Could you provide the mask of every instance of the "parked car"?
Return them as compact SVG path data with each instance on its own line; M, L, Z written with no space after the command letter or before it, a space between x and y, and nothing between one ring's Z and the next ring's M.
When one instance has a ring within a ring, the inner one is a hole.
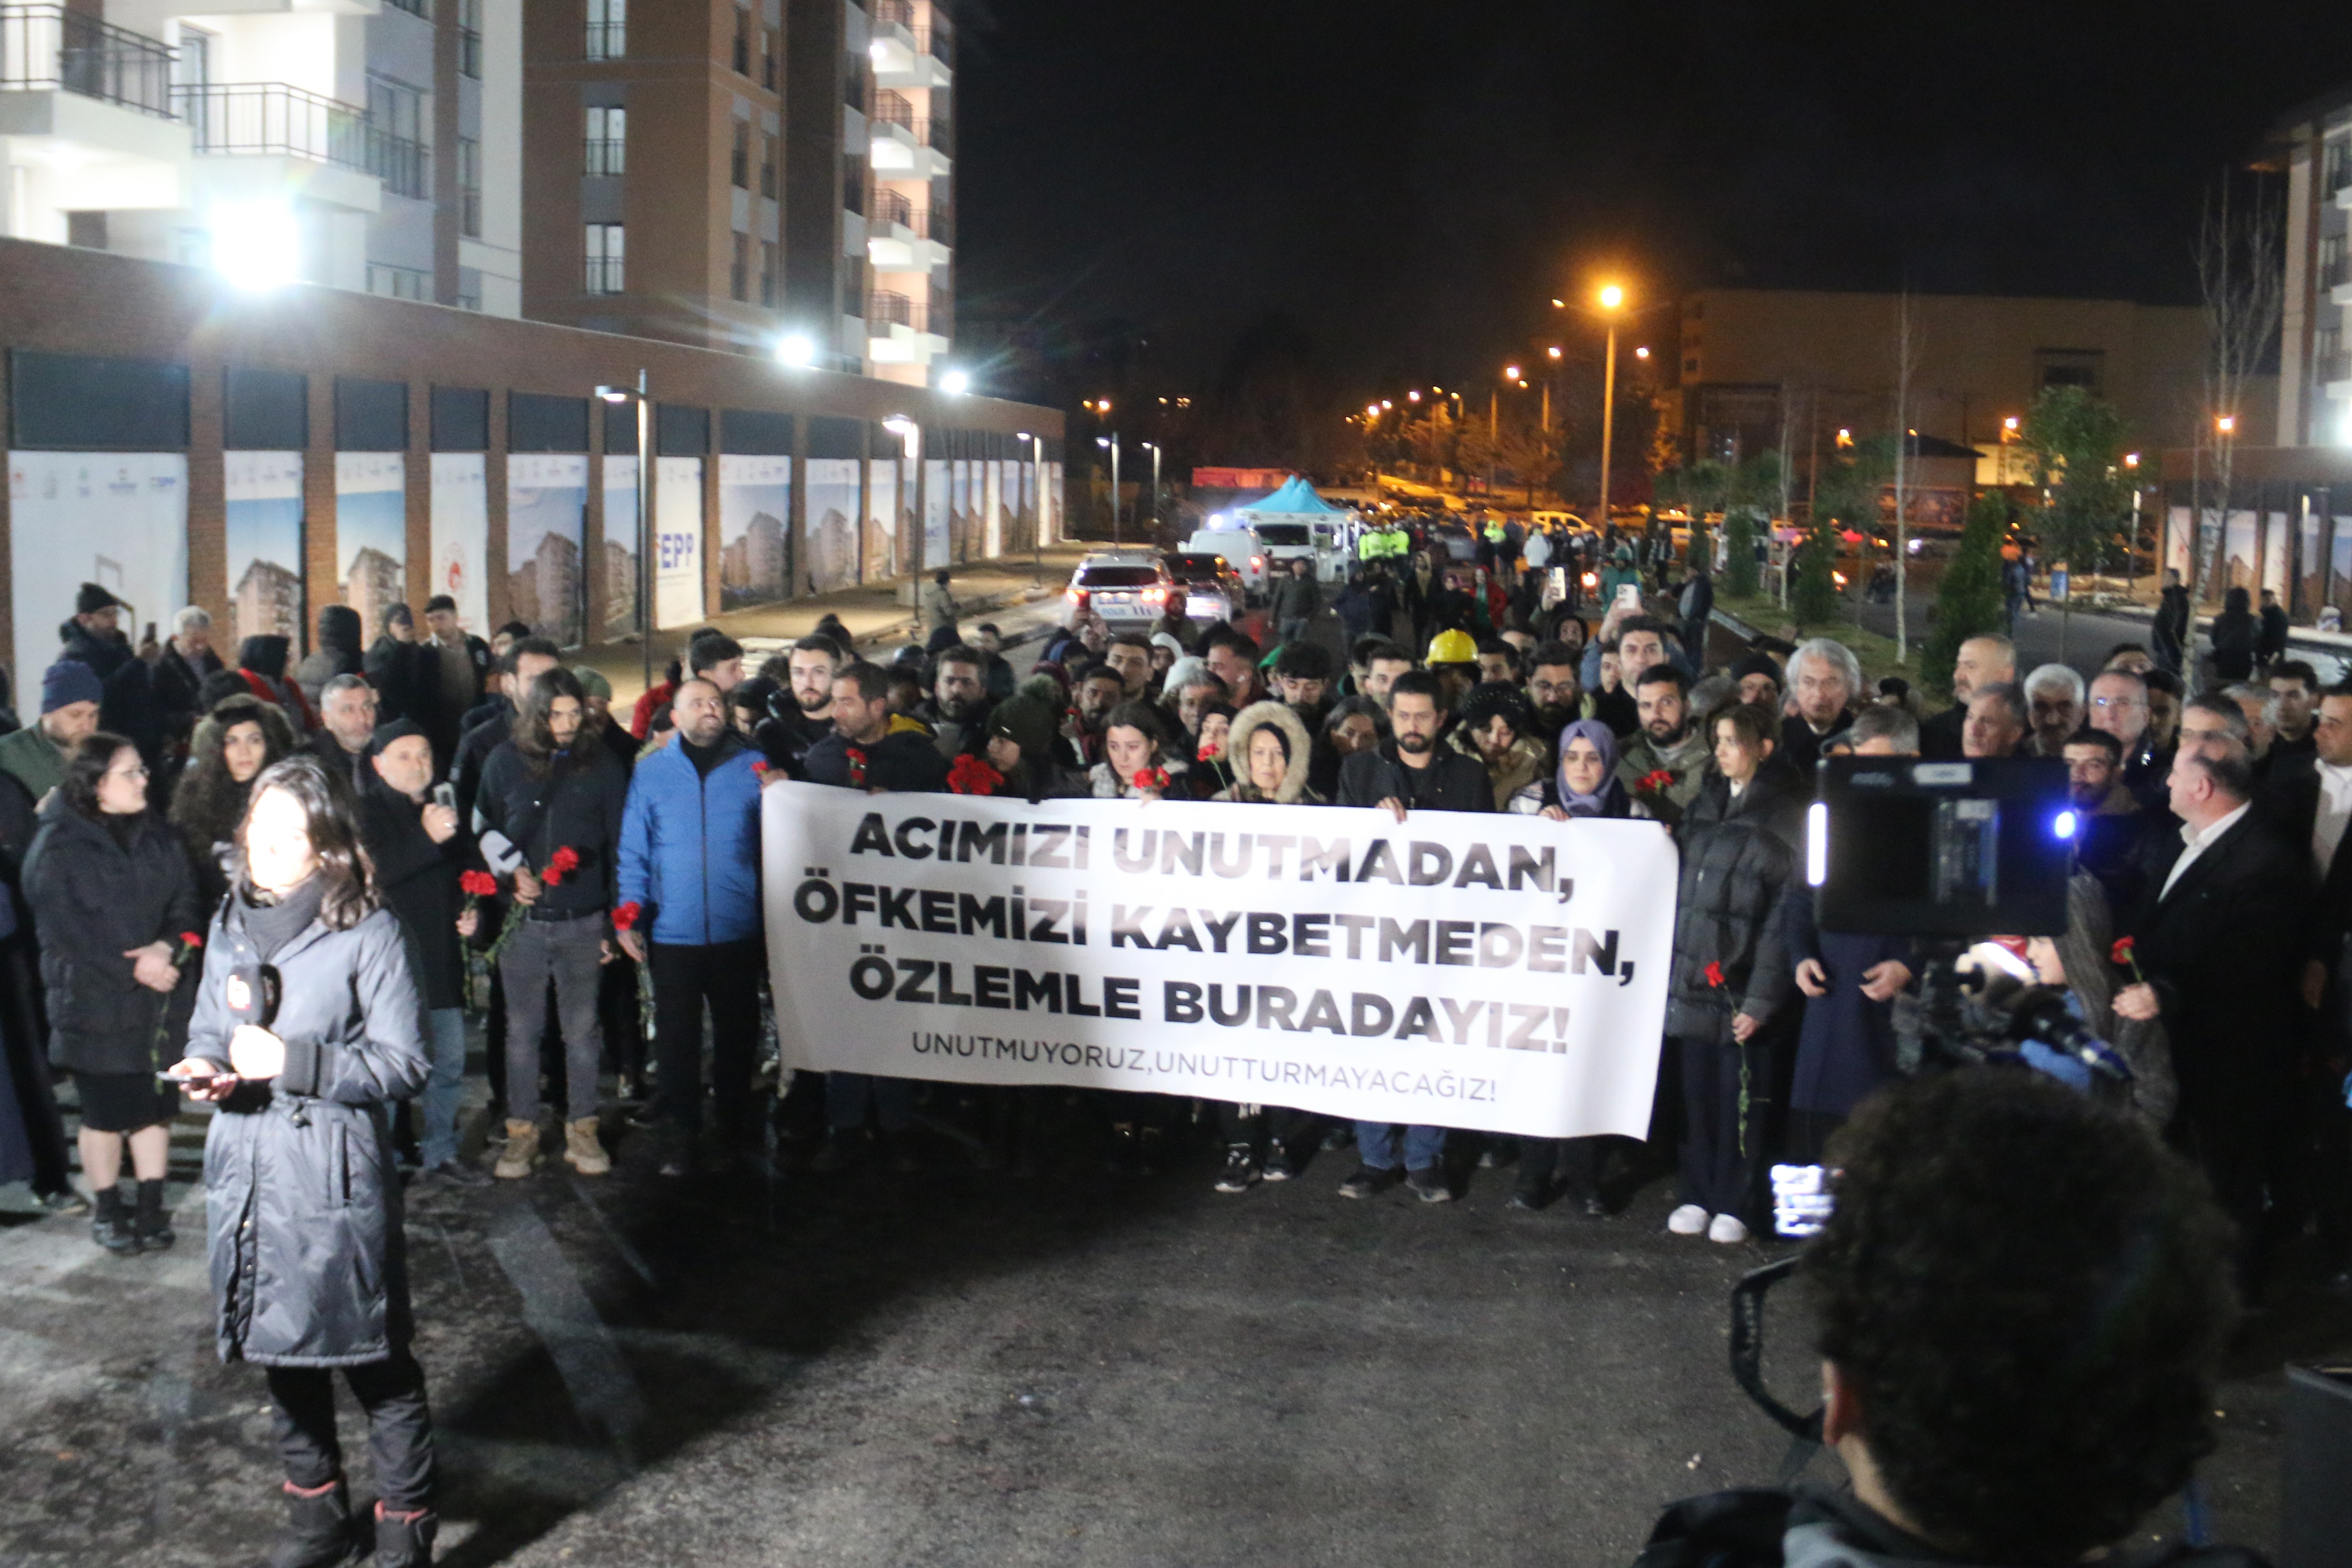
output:
M1253 600L1263 595L1266 589L1270 567L1269 549L1255 529L1248 527L1228 527L1196 531L1183 547L1186 553L1211 552L1223 555L1242 578L1245 590Z
M1246 605L1247 593L1240 574L1222 552L1171 552L1165 557L1170 573L1187 595L1187 618L1195 621L1233 620Z
M1477 560L1477 542L1468 525L1457 523L1440 523L1429 530L1427 544L1433 563L1441 565L1447 562L1474 563Z
M1091 552L1079 561L1064 595L1071 605L1086 604L1107 623L1136 622L1148 623L1162 616L1169 593L1176 581L1156 554L1136 552Z

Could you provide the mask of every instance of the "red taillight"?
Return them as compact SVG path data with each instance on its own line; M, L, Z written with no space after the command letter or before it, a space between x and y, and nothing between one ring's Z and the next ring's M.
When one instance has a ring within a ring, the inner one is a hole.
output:
M1251 561L1252 568L1263 568L1265 564L1265 558L1261 556L1252 556Z

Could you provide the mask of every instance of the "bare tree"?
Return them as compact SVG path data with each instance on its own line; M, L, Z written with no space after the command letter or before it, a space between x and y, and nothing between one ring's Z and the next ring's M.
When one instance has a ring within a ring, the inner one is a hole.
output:
M2226 538L2232 488L2234 457L2244 391L2277 343L2284 303L2284 205L2274 184L2256 174L2244 193L2236 192L2237 177L2225 170L2217 192L2208 193L2194 252L2208 340L2204 378L2204 407L2193 436L2193 458L2210 447L2220 496L2214 569ZM2199 602L2207 568L2202 548L2203 508L2193 485L2189 587L2192 605Z

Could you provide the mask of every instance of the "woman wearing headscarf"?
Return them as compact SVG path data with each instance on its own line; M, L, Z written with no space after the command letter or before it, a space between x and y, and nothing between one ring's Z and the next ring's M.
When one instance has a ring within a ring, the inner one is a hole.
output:
M401 1200L390 1129L390 1103L416 1096L429 1073L419 992L398 918L382 903L358 838L351 791L314 756L296 753L264 771L241 830L233 891L212 923L186 1056L174 1068L194 1096L217 1105L207 1133L205 1169L215 1321L221 1359L265 1367L289 1514L273 1563L334 1565L352 1560L356 1543L336 1424L333 1374L339 1367L366 1415L377 1489L373 1531L375 1568L410 1568L431 1561L435 1458L424 1375L413 1355Z
M69 1070L80 1097L79 1155L95 1203L93 1238L110 1252L128 1254L170 1247L174 1238L163 1208L170 1128L178 1102L154 1076L175 1058L186 1012L173 1011L189 933L202 920L190 865L176 836L148 806L144 762L130 740L100 731L84 738L69 752L58 795L63 808L48 814L28 853L23 885L39 932L53 1062ZM118 1180L127 1142L136 1183L135 1213Z
M228 886L223 861L248 804L252 783L263 770L294 750L294 736L284 712L274 704L247 694L224 700L195 727L190 766L184 771L171 801L169 819L185 844L205 910L216 905Z
M1580 719L1565 726L1559 739L1555 766L1545 784L1541 816L1557 822L1579 818L1625 818L1645 815L1630 797L1617 773L1618 752L1615 737L1604 721ZM1540 1209L1553 1199L1556 1176L1569 1195L1580 1200L1586 1214L1598 1217L1609 1212L1601 1192L1601 1167L1611 1142L1606 1136L1567 1140L1519 1138L1517 1181L1506 1206L1527 1210Z
M1213 800L1285 805L1326 804L1308 785L1310 740L1303 719L1284 702L1266 700L1251 704L1234 720L1228 748L1237 777ZM1242 1193L1259 1181L1282 1182L1295 1173L1288 1146L1299 1115L1290 1108L1253 1103L1219 1102L1220 1129L1227 1150L1227 1162L1214 1186L1218 1192ZM1261 1130L1266 1141L1263 1157L1257 1145Z

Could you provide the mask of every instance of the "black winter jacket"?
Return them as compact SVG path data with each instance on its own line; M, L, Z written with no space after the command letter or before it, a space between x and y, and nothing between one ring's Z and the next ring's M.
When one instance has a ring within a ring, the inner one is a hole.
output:
M180 1033L187 1018L186 984L168 998L136 983L126 951L163 940L177 950L181 932L201 929L202 916L192 867L180 837L153 812L142 813L126 847L104 824L61 806L46 816L28 857L24 884L37 928L54 1062L67 1068L89 1073L131 1074L152 1071L178 1060ZM168 1006L174 1013L162 1046L157 1046L156 1026Z
M1338 805L1370 808L1391 797L1402 801L1409 810L1433 810L1492 813L1495 808L1493 792L1484 765L1442 742L1435 747L1429 767L1417 770L1401 763L1392 739L1346 759L1339 769Z
M1736 800L1721 775L1711 775L1685 815L1680 834L1682 856L1665 1033L1672 1037L1722 1045L1732 1042L1731 1021L1738 1012L1765 1022L1784 1004L1794 981L1785 939L1785 899L1797 868L1796 850L1809 793L1797 773L1773 757Z
M272 955L283 999L270 1027L287 1045L286 1070L271 1083L242 1086L224 1100L208 1131L205 1161L210 1267L221 1358L268 1365L327 1367L379 1362L406 1345L412 1331L402 1226L401 1190L394 1168L388 1103L417 1094L429 1070L407 938L393 911L381 908L343 931L315 920ZM237 1022L223 994L232 971L258 963L241 898L232 895L212 925L188 1050L228 1071L229 1042Z
M415 947L414 961L426 1009L456 1008L464 1005L463 963L455 927L464 904L457 877L469 861L470 842L463 828L437 846L422 826L423 804L412 801L376 777L360 801L361 835L385 903L400 920Z
M615 899L617 851L630 777L601 743L587 736L588 742L551 758L547 774L535 777L515 742L507 741L490 753L474 805L477 837L499 833L513 845L535 874L541 873L558 847L571 847L580 858L577 869L541 895L535 911L577 915L611 908ZM484 857L495 867L499 862L485 843Z

